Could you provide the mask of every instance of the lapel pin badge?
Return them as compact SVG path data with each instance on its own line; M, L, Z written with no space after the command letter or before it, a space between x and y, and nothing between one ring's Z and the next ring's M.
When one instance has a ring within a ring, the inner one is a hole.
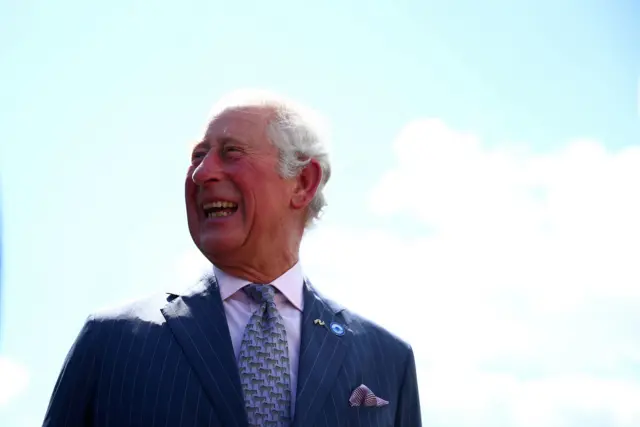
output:
M316 325L324 326L325 324L325 322L323 320L319 319L315 319L314 322L315 326Z
M345 333L345 328L341 325L337 323L333 322L332 324L331 322L330 328L333 333L338 336L343 336Z

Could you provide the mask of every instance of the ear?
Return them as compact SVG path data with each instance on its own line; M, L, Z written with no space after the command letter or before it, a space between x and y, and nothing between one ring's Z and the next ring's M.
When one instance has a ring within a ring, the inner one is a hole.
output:
M293 194L291 200L291 206L295 209L303 209L308 206L315 195L322 180L322 170L317 160L311 159L309 163L303 168L295 179L296 181Z

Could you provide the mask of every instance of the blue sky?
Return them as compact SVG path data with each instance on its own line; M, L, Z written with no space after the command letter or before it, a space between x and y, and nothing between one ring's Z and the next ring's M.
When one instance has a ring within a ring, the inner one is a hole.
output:
M100 307L183 284L203 266L186 230L182 192L189 143L198 135L210 106L226 92L246 86L280 91L320 111L330 124L334 173L328 187L330 205L322 223L305 238L304 268L321 289L410 340L416 347L425 420L432 426L627 426L640 424L640 346L637 336L640 275L632 262L640 258L637 191L640 170L638 100L640 7L636 2L508 1L282 2L149 1L93 3L0 0L0 51L1 55L0 152L4 243L0 376L0 426L12 427L39 425L61 364L86 315Z

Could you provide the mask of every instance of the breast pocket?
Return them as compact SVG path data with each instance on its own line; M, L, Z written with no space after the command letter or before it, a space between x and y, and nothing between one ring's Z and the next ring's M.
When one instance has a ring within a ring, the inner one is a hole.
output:
M379 407L349 407L348 410L349 427L393 427L393 414L390 405Z

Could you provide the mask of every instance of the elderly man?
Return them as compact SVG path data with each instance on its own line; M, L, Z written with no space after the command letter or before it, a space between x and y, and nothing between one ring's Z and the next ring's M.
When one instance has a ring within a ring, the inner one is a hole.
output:
M186 208L190 233L197 247L213 265L211 272L184 293L160 295L89 317L68 355L52 395L44 423L45 427L115 426L221 426L228 427L265 426L291 427L386 426L419 427L421 423L414 355L410 346L381 328L320 295L304 276L298 260L300 243L306 227L314 221L325 204L323 188L331 175L327 152L303 110L275 97L261 96L226 102L215 108L202 139L194 145L185 184ZM361 286L366 293L366 283L344 286Z

